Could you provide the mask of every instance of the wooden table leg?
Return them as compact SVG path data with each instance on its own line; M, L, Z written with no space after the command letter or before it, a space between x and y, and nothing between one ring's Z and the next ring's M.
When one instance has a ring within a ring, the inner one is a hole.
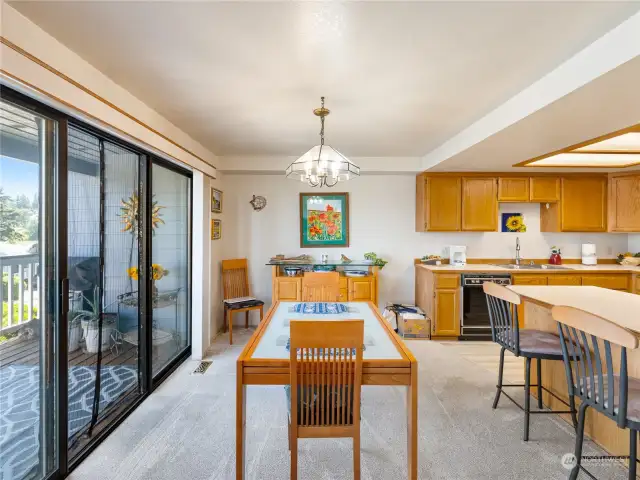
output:
M246 440L246 387L243 383L242 372L242 362L237 362L237 377L236 400L236 480L245 480L245 462Z
M264 320L263 319L263 306L261 306L259 307L260 321Z
M411 383L407 389L407 446L408 476L409 480L418 480L418 384L417 363L412 363L411 368Z
M230 346L232 343L232 320L233 310L229 309L227 315L227 320L228 324L230 341Z

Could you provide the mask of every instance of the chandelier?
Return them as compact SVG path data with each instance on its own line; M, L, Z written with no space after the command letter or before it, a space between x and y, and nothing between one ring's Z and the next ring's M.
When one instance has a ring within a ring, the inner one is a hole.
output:
M320 144L313 147L290 165L286 171L286 177L297 179L313 187L333 187L340 181L348 180L353 176L359 176L360 172L359 167L334 148L324 143L324 129L325 117L329 115L330 111L324 107L324 97L321 97L321 107L314 109L313 113L321 119Z

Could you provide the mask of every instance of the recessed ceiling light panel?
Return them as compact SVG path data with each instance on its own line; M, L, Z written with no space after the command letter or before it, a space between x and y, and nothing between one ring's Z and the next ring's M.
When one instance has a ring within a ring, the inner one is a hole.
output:
M595 143L578 148L572 151L579 152L590 152L594 151L603 152L607 151L616 152L621 152L640 153L640 132L631 132L615 137L614 137Z
M640 164L640 153L636 154L619 153L605 154L593 153L589 154L583 153L560 153L560 154L552 156L529 163L525 166L532 167L597 167L620 168L627 167Z

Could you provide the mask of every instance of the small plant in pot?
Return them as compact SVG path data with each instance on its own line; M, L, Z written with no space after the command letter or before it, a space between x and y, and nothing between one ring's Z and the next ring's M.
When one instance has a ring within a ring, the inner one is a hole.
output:
M102 313L102 322L100 322L100 314L99 303L100 296L98 286L94 290L93 301L83 295L83 300L90 308L86 310L78 310L71 313L70 317L80 322L84 335L87 353L96 353L100 350L104 350L109 348L111 338L116 327L116 321L117 315L113 313ZM100 330L102 330L101 335L101 344L99 347L100 335ZM100 323L102 324L100 329Z
M81 319L77 316L75 311L69 312L68 337L68 352L74 352L80 348L80 342L82 338L82 332Z

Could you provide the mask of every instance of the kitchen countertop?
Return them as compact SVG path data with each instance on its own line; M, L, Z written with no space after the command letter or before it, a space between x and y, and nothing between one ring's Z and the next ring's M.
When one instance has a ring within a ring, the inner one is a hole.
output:
M456 267L448 264L439 266L432 265L416 264L416 268L424 268L435 272L450 273L510 273L515 274L519 273L534 274L561 274L584 273L635 273L640 274L640 267L617 265L619 264L602 264L593 266L589 266L580 264L569 264L563 265L564 269L530 269L526 268L518 269L511 269L489 264L468 264L463 267ZM509 259L505 259L504 263L508 263Z
M630 314L630 312L640 312L640 295L623 292L592 286L511 286L506 287L525 298L549 306L561 305L574 307L599 316L636 333L640 334L640 317L636 314Z

